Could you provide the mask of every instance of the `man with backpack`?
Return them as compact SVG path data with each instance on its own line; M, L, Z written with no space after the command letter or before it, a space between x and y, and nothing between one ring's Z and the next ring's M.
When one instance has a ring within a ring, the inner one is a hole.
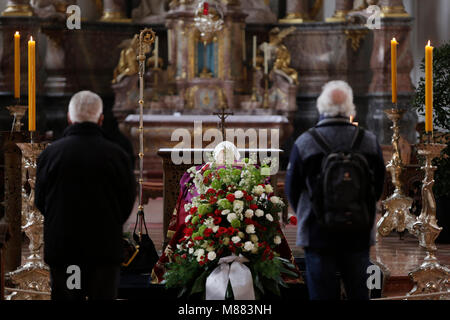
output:
M290 203L298 217L297 245L304 247L305 252L306 278L310 299L315 300L330 300L339 299L340 285L337 273L341 276L348 299L363 300L369 299L369 290L367 286L370 246L375 244L375 217L376 203L382 194L385 172L385 166L381 149L374 134L352 124L348 119L356 114L353 102L353 93L351 88L345 81L331 81L324 86L321 94L317 101L317 107L320 114L320 121L316 126L303 134L297 139L292 149L286 179L285 190Z

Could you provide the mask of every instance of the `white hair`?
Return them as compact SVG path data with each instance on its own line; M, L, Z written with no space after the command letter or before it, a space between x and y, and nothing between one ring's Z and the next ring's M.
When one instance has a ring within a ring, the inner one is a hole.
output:
M69 105L69 114L70 120L74 123L90 122L97 123L103 111L103 103L101 98L96 94L90 91L82 91L75 94L71 99Z
M223 141L216 146L214 150L214 158L216 162L220 162L220 160L221 160L228 164L233 164L234 160L238 161L240 158L240 154L236 146L232 143L228 141ZM223 157L223 159L219 158Z
M353 102L353 91L347 82L343 81L330 81L323 86L322 92L317 101L317 109L321 115L333 117L338 115L348 117L356 115L355 106ZM332 96L337 93L337 96Z

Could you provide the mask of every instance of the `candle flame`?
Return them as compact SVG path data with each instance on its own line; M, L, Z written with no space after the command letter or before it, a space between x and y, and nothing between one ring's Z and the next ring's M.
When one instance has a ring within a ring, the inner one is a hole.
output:
M392 40L395 42L397 42L396 38L394 37Z
M19 31L16 31L15 35L20 35Z
M32 35L31 37L30 35L30 40L28 41L33 41Z
M429 40L428 42L428 46L431 46L431 41Z

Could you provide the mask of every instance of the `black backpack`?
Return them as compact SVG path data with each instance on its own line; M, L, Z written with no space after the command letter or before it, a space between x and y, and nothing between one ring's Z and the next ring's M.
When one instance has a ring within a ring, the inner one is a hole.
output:
M356 126L356 131L352 142L349 149L340 150L332 149L325 139L316 128L312 128L309 132L320 147L325 155L321 165L321 171L315 180L314 186L310 192L313 209L319 224L331 232L363 232L372 228L376 202L374 188L374 177L367 160L365 156L358 150L364 136L364 131Z

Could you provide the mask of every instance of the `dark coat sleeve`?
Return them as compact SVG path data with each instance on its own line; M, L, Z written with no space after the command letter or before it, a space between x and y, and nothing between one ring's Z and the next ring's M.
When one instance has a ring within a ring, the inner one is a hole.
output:
M119 201L121 216L121 224L125 223L131 214L136 198L136 183L132 165L131 161L127 155L123 152L120 162L120 166L117 171L119 173L118 180L118 189L120 190L117 195L119 197Z
M290 159L289 164L287 169L285 187L285 192L288 198L290 204L294 209L297 213L297 207L300 195L304 186L303 166L301 158L298 149L297 145L294 144L290 155Z
M36 207L41 213L45 217L46 214L45 209L46 190L48 183L48 156L47 158L48 151L44 150L39 157L37 161L36 177L35 188L35 203Z

